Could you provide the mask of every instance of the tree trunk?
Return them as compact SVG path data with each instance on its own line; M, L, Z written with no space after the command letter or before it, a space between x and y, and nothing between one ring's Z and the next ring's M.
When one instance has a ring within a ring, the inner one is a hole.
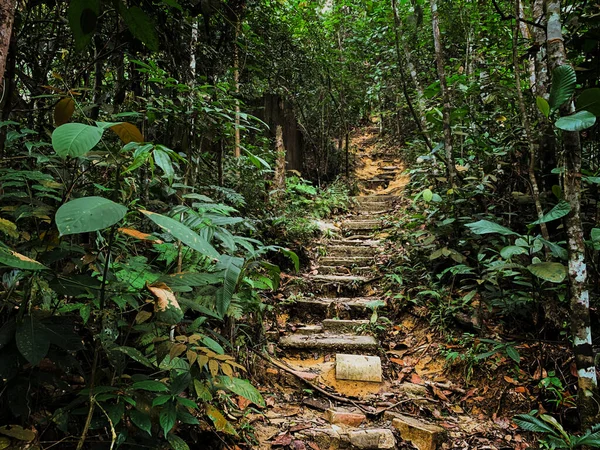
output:
M10 43L16 6L16 0L0 0L0 92L4 93L4 76Z
M531 186L532 197L534 201L538 218L541 219L544 214L540 199L540 191L535 173L536 159L536 151L533 133L523 97L519 65L518 48L519 21L515 19L515 25L513 31L513 62L518 104L521 115L521 119L529 149L529 167L528 174ZM542 236L545 240L549 240L549 235L546 223L541 223L540 226ZM521 9L521 0L515 0L515 17L520 17Z
M241 153L240 118L240 103L239 99L240 89L240 68L239 49L238 40L240 36L241 28L241 21L238 15L236 20L235 27L234 57L234 70L233 74L234 78L236 99L235 100L235 119L234 152L234 157L239 157Z
M275 191L273 195L275 201L278 205L283 198L286 186L286 180L285 176L286 168L286 151L283 139L283 131L281 125L277 125L276 129L275 148L276 162L274 174L273 190Z
M574 353L578 377L578 409L582 424L586 429L598 421L598 387L592 345L589 304L589 294L586 283L587 275L583 230L580 213L581 179L581 148L579 132L562 131L565 160L564 191L565 200L569 202L571 209L565 220L569 255L568 270L570 285L571 331L573 335ZM549 65L551 70L562 65L569 64L566 55L562 33L561 12L561 0L546 0L545 7L547 22L547 46ZM570 102L561 108L561 114L571 114L574 110L574 103Z
M439 23L439 16L437 0L430 0L430 4L432 16L432 25L437 69L443 102L443 124L444 142L447 172L450 184L452 185L456 178L456 171L453 154L453 144L450 115L450 97L447 84L444 63L444 58L440 32Z

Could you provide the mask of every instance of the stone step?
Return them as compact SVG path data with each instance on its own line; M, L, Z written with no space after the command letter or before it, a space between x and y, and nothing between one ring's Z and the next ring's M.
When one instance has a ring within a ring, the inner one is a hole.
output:
M373 263L373 257L365 256L355 256L351 257L345 256L327 256L319 258L319 263L326 266L341 266L346 267L361 266L365 266Z
M370 212L384 210L389 207L389 202L385 201L369 201L367 202L361 202L355 209L356 211L363 212L367 211Z
M344 333L355 332L361 327L367 326L370 322L369 320L360 320L338 319L326 319L322 321L322 329L324 332L339 333Z
M310 275L306 277L310 281L319 282L325 284L361 284L369 280L369 278L360 276L352 275Z
M400 167L399 166L395 166L391 165L393 166L386 166L382 167L382 170L387 171L396 171L400 169Z
M351 230L351 231L362 230L360 231L366 230L368 231L381 229L383 226L383 222L380 220L349 220L342 223L342 229L346 231Z
M388 214L392 211L389 209L380 209L382 210L372 211L358 211L357 214L360 217L370 216L371 217L380 217L384 215Z
M393 433L390 429L384 428L368 428L364 429L350 428L345 428L334 425L329 428L312 427L295 434L299 438L313 441L322 449L342 449L379 450L396 449L396 441Z
M377 247L366 246L344 245L331 245L326 247L326 253L328 257L334 256L339 257L341 256L346 257L371 257L381 252L381 249Z
M389 173L384 173L379 175L379 178L389 181L394 179L399 175L395 172L387 172Z
M395 201L399 199L399 197L394 195L369 195L367 196L357 196L353 197L355 200L361 204L365 202L390 202Z
M282 348L301 350L319 350L327 352L340 351L360 352L363 351L375 351L378 347L378 340L372 336L362 335L338 334L301 334L295 333L280 338L279 343Z
M447 434L445 429L437 425L431 424L422 420L396 413L387 411L385 417L392 420L392 426L399 431L403 440L411 442L418 450L437 450L442 448L442 444L447 439Z
M329 266L325 265L322 265L317 268L319 274L332 275L350 275L367 276L372 275L374 271L372 267L367 266L363 267L353 267L349 268L342 265Z
M385 188L388 184L388 180L387 180L376 178L368 180L364 180L363 183L367 189L376 189L380 187Z
M366 236L369 239L358 239L351 237L344 239L332 239L326 242L329 245L342 245L359 246L374 247L378 246L382 241L378 239L373 239Z
M373 309L367 306L382 299L375 297L365 297L347 298L341 297L337 298L319 297L301 298L290 304L289 309L291 314L296 317L308 319L312 318L321 321L328 318L344 318L353 319L366 318L370 317ZM380 306L379 310L385 309L385 306Z
M336 379L341 380L375 382L379 383L383 381L381 361L380 357L374 356L347 354L336 354Z

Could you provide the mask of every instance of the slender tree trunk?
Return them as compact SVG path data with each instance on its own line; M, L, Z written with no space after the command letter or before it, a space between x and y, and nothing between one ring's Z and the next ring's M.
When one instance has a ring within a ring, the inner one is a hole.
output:
M400 42L399 29L402 25L398 14L396 0L392 0L392 7L394 15L395 27L394 26L395 36L395 44L398 68L403 92L408 107L420 133L424 139L427 146L431 151L433 148L428 135L424 111L425 110L421 86L416 75L416 71L411 61L408 49L404 46L405 57L409 71L415 85L417 92L417 104L419 108L418 114L409 95L407 87L406 76L403 67L404 62L402 59L400 48L401 46Z
M276 129L275 146L276 162L274 174L274 178L273 189L275 190L274 199L277 204L281 202L285 188L286 154L286 150L284 144L282 126L277 124Z
M515 19L515 25L513 31L513 62L518 104L521 115L521 120L529 148L529 167L528 174L531 186L532 195L535 205L538 218L543 218L544 212L540 200L540 194L537 179L535 174L536 158L536 149L532 130L528 114L523 97L519 64L518 47L519 21ZM542 236L545 240L549 240L549 235L546 223L541 223L540 226ZM515 17L520 17L521 9L521 0L515 0Z
M235 124L234 147L234 156L238 158L241 154L240 118L240 103L239 99L240 89L240 68L239 47L238 42L241 30L241 20L239 16L237 16L235 26L234 58L234 73L233 71L236 97L235 104Z
M562 131L565 160L564 191L565 200L569 202L571 210L566 219L566 228L569 258L568 267L570 286L571 330L573 335L574 353L578 376L578 407L582 425L586 428L596 423L599 417L598 388L592 345L589 304L589 293L587 287L587 272L582 222L580 214L581 178L581 146L579 132ZM561 0L546 0L545 7L547 22L547 47L550 70L563 65L569 64L566 55L562 33L561 12ZM561 108L562 115L574 112L574 104L570 102Z
M432 25L437 69L443 102L443 126L445 153L447 172L450 184L452 185L456 178L456 172L453 153L453 142L451 126L450 113L451 106L444 65L445 65L439 25L439 16L437 0L430 0L430 4L432 16Z
M16 4L16 0L0 0L0 93L4 93L5 90L4 85L4 74L6 67L7 60L15 14Z

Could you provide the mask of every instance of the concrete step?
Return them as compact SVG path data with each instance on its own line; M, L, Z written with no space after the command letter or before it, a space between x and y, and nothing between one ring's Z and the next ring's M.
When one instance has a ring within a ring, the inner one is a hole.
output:
M391 202L395 201L399 199L399 197L394 195L369 195L367 196L357 196L353 197L357 202L361 204L365 202Z
M383 222L380 220L349 220L342 223L342 229L345 231L354 231L358 230L365 231L372 231L380 229L383 227Z
M319 264L326 266L341 266L345 267L362 266L366 266L373 263L373 257L367 256L354 256L350 257L346 256L328 256L319 258Z
M360 276L352 275L310 275L306 277L310 281L314 281L319 282L325 284L361 284L369 280L369 278Z
M389 207L389 202L385 201L370 201L366 202L361 202L354 210L361 212L370 212L384 210Z
M358 297L354 298L342 297L337 298L321 297L299 298L289 305L290 314L295 317L320 321L330 318L357 319L365 319L371 316L372 310L368 305L382 300L377 297ZM381 306L379 310L385 310L385 306Z
M357 449L364 450L377 450L396 449L396 441L393 433L390 429L384 428L347 428L334 425L328 428L311 427L296 434L299 438L313 441L322 449L344 449L353 450Z
M346 257L372 257L377 254L381 252L381 248L377 247L366 246L346 245L330 245L326 247L326 253L328 257L334 256L339 257L341 256Z
M387 171L396 171L400 169L400 167L399 166L395 166L391 165L392 166L386 166L382 167L382 170Z
M326 319L322 321L322 329L324 332L339 333L346 333L355 332L361 327L367 326L370 322L369 320L362 320L340 319Z
M282 348L301 350L318 350L326 352L343 351L355 352L368 351L375 351L378 347L378 340L372 336L364 336L345 334L313 334L309 335L296 333L280 338L279 343Z
M319 274L332 275L349 275L368 276L373 274L374 272L373 268L368 266L362 267L351 267L351 268L340 265L332 266L322 265L317 268Z
M372 178L374 179L364 180L362 182L367 189L372 189L374 190L378 188L383 188L387 187L388 183L388 180L386 180L378 178Z
M351 237L344 239L332 239L326 242L329 245L343 245L358 246L375 247L379 245L382 241L378 239L372 239L372 237L364 236L360 236L367 239L358 239Z
M384 215L388 214L392 211L389 209L380 209L382 210L374 211L357 211L357 215L360 217L380 217Z

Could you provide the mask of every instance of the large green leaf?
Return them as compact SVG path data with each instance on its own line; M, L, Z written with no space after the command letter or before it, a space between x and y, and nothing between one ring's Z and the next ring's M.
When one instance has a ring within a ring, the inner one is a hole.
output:
M591 88L583 91L579 96L576 103L576 107L578 111L584 110L590 112L596 116L596 117L600 116L600 88Z
M159 415L159 421L162 428L165 436L168 435L169 431L172 429L175 424L177 416L176 408L174 402L167 402L163 407Z
M153 152L154 161L156 165L162 169L167 177L170 183L172 183L174 175L174 171L172 163L168 153L163 150L159 148L155 148Z
M97 26L97 20L100 13L100 0L72 0L69 2L68 15L69 25L73 33L75 41L75 49L78 51L83 50L90 42Z
M259 391L248 381L243 379L225 376L218 376L215 382L216 387L226 389L246 399L259 406L266 406L263 398Z
M525 248L518 246L508 246L503 248L502 248L500 252L502 258L507 259L511 258L513 256L527 253L527 250Z
M121 14L127 26L133 35L142 42L152 51L158 51L159 47L159 41L155 25L149 16L140 8L134 5L133 7L125 9L121 7Z
M142 412L135 409L129 410L129 416L134 425L135 425L142 430L147 432L150 436L152 435L151 430L151 421L150 416Z
M555 122L555 126L560 129L566 131L580 131L591 127L595 124L596 120L596 116L592 113L588 111L580 111L576 113L568 116L564 116L560 118Z
M177 221L168 217L159 214L144 210L140 210L142 213L165 231L195 250L205 255L216 259L219 255L208 241L202 238L196 233L188 227Z
M465 225L475 234L481 235L485 234L496 233L504 235L518 235L517 233L505 227L490 221L486 220L480 220L480 221L472 223Z
M554 206L552 210L547 213L542 217L536 221L528 225L533 226L538 224L545 223L555 220L559 219L565 216L570 212L571 208L570 204L562 199L558 204Z
M563 282L567 275L567 269L563 264L555 262L540 262L542 263L530 264L527 268L532 274L544 280L554 283L559 283Z
M46 329L34 316L28 315L21 322L17 324L15 336L17 347L22 355L26 358L29 363L34 366L38 365L48 352L50 345Z
M173 450L190 450L190 448L186 442L181 438L175 435L171 434L167 435L167 439L170 445Z
M552 76L552 83L549 100L549 104L552 111L556 110L572 97L576 86L576 74L572 66L568 65L563 65L554 69Z
M96 231L104 229L113 225L120 221L127 214L127 208L112 201L101 197L94 196L80 198L66 203L59 208L55 218L57 226L61 236Z
M513 420L519 427L527 431L533 432L550 433L554 434L555 430L547 424L541 420L531 415L527 414L522 414L514 417Z
M27 270L43 270L48 268L42 264L26 256L16 252L8 249L0 248L0 264L2 264L13 268L17 268Z
M52 134L52 145L56 153L62 157L80 157L94 148L101 139L104 131L102 128L78 123L67 123L56 128Z
M224 316L228 308L237 287L239 279L245 260L239 257L234 257L227 255L222 255L219 260L216 266L217 270L221 270L224 272L223 291L222 297L218 298L217 311L221 316Z
M546 118L548 118L550 114L550 107L548 101L546 100L542 97L538 96L537 98L536 96L536 103L538 107L538 108L543 114Z

